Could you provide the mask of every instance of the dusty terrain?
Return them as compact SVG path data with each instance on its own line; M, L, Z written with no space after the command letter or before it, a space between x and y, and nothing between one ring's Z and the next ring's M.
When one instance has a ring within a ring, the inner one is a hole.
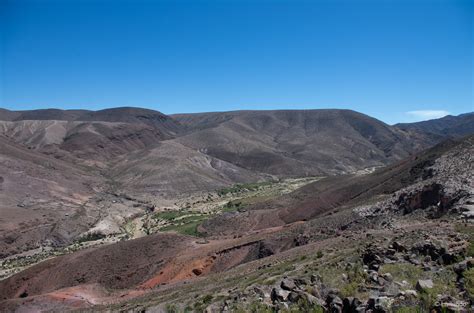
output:
M473 249L474 185L474 136L459 138L470 131L466 116L451 117L443 136L438 120L433 125L393 127L356 112L343 110L279 111L248 111L167 116L155 111L131 108L119 108L97 112L77 110L0 111L0 239L1 257L0 308L4 311L60 311L89 309L93 311L244 311L330 311L334 312L395 311L406 308L472 310L474 290ZM419 150L439 141L443 142L424 151Z

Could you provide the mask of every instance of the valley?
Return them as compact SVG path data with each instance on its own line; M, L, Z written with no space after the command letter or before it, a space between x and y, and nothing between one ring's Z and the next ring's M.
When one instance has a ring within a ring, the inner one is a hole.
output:
M17 255L12 255L2 260L0 264L0 281L28 267L50 258L74 252L83 249L141 237L159 232L176 232L183 235L199 237L198 226L206 220L221 213L245 210L246 206L271 199L291 192L303 186L322 178L312 177L285 179L277 181L243 184L238 184L213 192L195 194L175 202L171 208L153 208L123 219L123 223L119 224L115 221L111 221L107 217L99 221L77 239L72 244L58 248L47 246L28 251L21 252ZM117 197L116 204L130 199ZM124 202L128 207L131 203Z
M411 312L434 310L462 311L472 309L474 292L473 260L474 160L473 113L415 124L390 125L351 110L315 110L245 111L168 115L152 110L136 108L117 108L99 111L73 110L0 111L0 310L11 312L49 311L218 312Z

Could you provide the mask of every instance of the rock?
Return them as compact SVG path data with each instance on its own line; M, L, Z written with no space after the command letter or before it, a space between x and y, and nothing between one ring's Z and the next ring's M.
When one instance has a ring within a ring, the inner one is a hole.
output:
M393 299L390 298L386 296L377 297L377 298L375 302L375 308L376 312L387 312L389 309L391 305Z
M373 271L372 270L369 274L370 279L374 282L378 283L378 279L379 277L377 272Z
M471 260L465 260L456 264L453 269L454 269L455 273L461 276L463 275L463 272L473 267L474 267L474 262L471 258Z
M330 293L327 297L326 302L328 309L329 307L329 312L338 313L342 313L343 306L343 302L336 294L332 293Z
M374 310L375 308L376 298L378 297L372 296L371 295L367 301L367 309L370 310Z
M217 304L213 304L209 305L209 306L205 308L204 312L207 313L218 313L222 311L219 305Z
M388 312L393 301L393 299L386 296L379 296L381 297L374 296L370 296L367 302L367 310L372 310L370 311L380 313L387 312Z
M295 283L297 287L301 288L301 287L309 285L308 281L306 279L302 278L296 278L295 280L294 278L294 283Z
M291 291L288 296L287 301L293 303L298 303L299 300L303 298L302 297L300 294L293 291Z
M434 287L433 281L430 279L426 279L428 280L418 280L416 285L416 289L419 291L423 291L427 289L430 289Z
M321 283L322 281L322 279L320 275L316 274L312 274L310 277L311 284L312 283Z
M274 302L286 302L288 298L290 292L282 289L283 288L277 287L276 287L272 289L271 294L271 300Z
M285 290L292 291L297 289L297 287L295 283L292 279L288 279L288 278L281 281L280 287Z
M270 294L265 290L261 287L255 286L253 289L253 290L255 293L255 294L264 299L270 297Z
M408 297L416 298L418 295L416 290L405 290L404 293L405 291L405 296Z
M310 304L314 306L324 307L325 306L325 302L320 298L304 292L301 292L302 297L304 297L307 301Z
M373 270L378 271L380 267L380 264L375 263L371 263L369 266L369 269Z
M357 309L362 303L358 298L350 297L346 297L343 301L343 313L347 313L358 312ZM365 311L366 310L362 311L365 312Z
M393 279L392 275L390 273L386 273L381 276L387 281L392 281Z
M309 289L311 290L310 291L309 293L313 296L319 298L321 298L321 295L320 290L314 287L313 287Z
M458 305L453 303L442 303L441 306L441 311L444 312L450 312L448 313L455 312L461 312L463 308Z
M457 259L455 254L451 253L446 253L441 256L442 263L445 265L449 265L455 263L456 259Z

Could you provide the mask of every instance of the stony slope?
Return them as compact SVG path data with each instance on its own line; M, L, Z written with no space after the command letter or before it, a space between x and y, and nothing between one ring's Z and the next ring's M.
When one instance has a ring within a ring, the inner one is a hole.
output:
M67 242L82 232L88 229L88 223L92 223L94 216L80 213L87 210L86 204L102 189L101 179L81 168L29 150L14 144L0 136L0 253L2 257L25 250L36 248L40 245L48 242L53 245Z

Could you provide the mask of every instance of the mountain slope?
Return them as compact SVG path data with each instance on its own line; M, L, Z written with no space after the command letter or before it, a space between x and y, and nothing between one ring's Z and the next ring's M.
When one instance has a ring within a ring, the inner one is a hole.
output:
M153 148L139 151L125 155L110 169L109 176L122 186L122 188L144 195L171 198L181 197L195 192L212 191L237 183L252 182L270 178L269 176L250 171L184 146L176 141L163 141Z
M115 157L137 150L152 146L161 141L173 138L184 130L183 126L167 116L157 111L135 108L115 108L97 111L48 109L27 111L12 111L4 110L0 112L0 129L0 133L14 142L50 155L72 162L80 162L84 164L98 166L102 168L108 166L108 162Z
M92 212L82 214L88 210L87 204L101 189L101 179L79 167L63 162L24 148L8 141L0 136L0 256L5 256L47 244L54 245L66 242L88 229L88 224L93 222L96 217Z
M460 166L456 168L457 172L449 175L454 176L459 180L473 173L474 169L471 164L474 144L474 137L470 136L461 141L447 141L416 155L367 175L350 175L329 177L308 185L289 194L264 203L246 207L246 211L222 215L205 222L202 226L202 231L211 234L235 234L288 224L298 221L309 220L328 214L335 208L353 206L370 202L373 198L393 193L418 181L426 181L435 175L431 168L442 156L450 151L463 151L462 156L456 156L464 163L465 167ZM464 188L474 188L468 184Z
M449 115L442 118L419 122L413 123L400 123L393 126L406 131L415 131L431 135L434 139L445 138L446 136L457 137L461 137L472 134L474 133L474 113L467 113L456 116Z
M423 142L413 142L408 134L365 115L350 110L307 110L289 111L245 111L173 115L174 118L192 130L189 134L175 139L183 144L244 168L282 176L304 176L350 172L367 167L380 166L394 160L398 160L423 147Z

